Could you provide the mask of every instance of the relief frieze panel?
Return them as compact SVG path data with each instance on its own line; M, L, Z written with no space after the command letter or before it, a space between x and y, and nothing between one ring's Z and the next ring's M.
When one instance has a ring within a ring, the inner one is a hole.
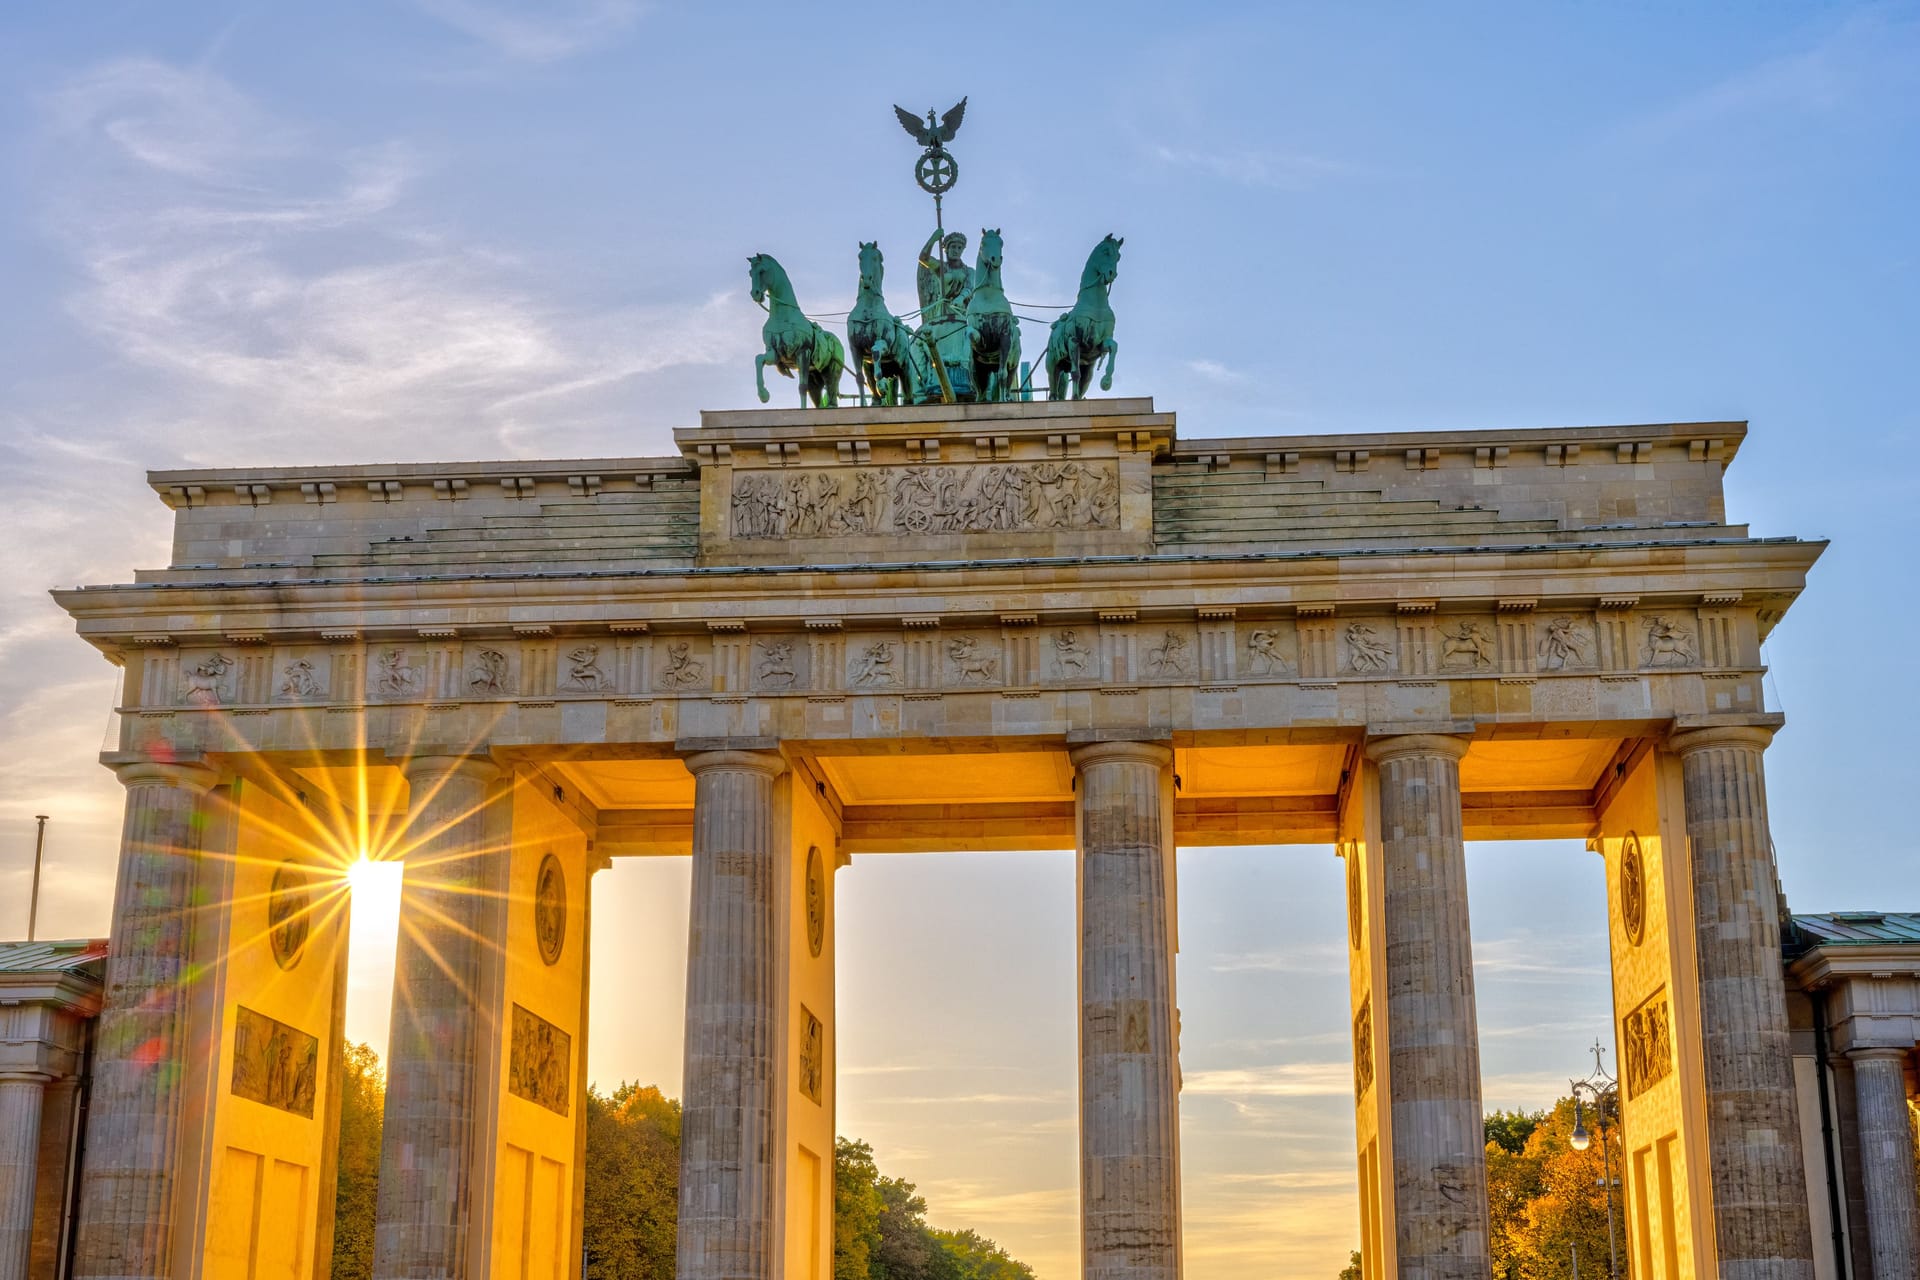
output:
M563 1117L569 1114L570 1097L571 1037L566 1031L515 1002L512 1008L508 1087L510 1093L547 1109Z
M1491 672L1497 667L1497 644L1494 631L1489 621L1473 618L1462 618L1440 624L1438 631L1439 668L1442 672L1460 674Z
M1672 1073L1673 1061L1668 996L1663 988L1646 999L1628 1015L1623 1022L1621 1038L1624 1082L1629 1100L1636 1098Z
M236 1096L309 1119L313 1117L316 1099L319 1053L319 1038L302 1030L244 1006L236 1005L234 1051L230 1090Z
M748 472L735 477L731 498L732 537L745 540L775 540L872 535L891 536L1116 529L1119 523L1118 469L1110 463L1067 461L966 466L936 465Z

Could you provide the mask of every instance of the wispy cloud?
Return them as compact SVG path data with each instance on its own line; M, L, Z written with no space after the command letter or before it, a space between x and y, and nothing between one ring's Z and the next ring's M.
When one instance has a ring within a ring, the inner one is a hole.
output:
M1354 163L1303 152L1283 152L1254 148L1216 150L1154 143L1147 146L1148 157L1165 168L1193 172L1238 185L1296 191L1305 190L1333 181L1363 175L1367 169Z
M642 6L635 0L548 0L530 3L490 2L483 0L415 0L419 8L505 58L532 63L552 63L598 48L624 36L638 19Z
M1250 376L1216 360L1205 358L1200 358L1187 361L1187 369L1206 380L1220 384L1237 385L1246 382Z
M1291 1063L1255 1067L1202 1070L1186 1073L1183 1080L1183 1092L1197 1096L1248 1097L1301 1097L1350 1096L1353 1088L1352 1068L1346 1063Z

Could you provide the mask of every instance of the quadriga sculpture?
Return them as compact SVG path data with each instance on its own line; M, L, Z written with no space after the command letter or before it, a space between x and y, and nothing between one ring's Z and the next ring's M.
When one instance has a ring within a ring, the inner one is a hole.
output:
M1001 284L1002 240L998 229L984 229L975 265L972 292L967 302L966 319L971 339L971 382L977 402L997 402L1016 398L1021 347L1019 326Z
M1118 344L1114 340L1115 317L1108 300L1115 279L1123 239L1108 235L1093 249L1082 272L1075 306L1051 324L1045 360L1051 400L1067 399L1070 386L1073 400L1084 399L1097 361L1104 355L1108 361L1100 383L1102 391L1111 389Z
M764 367L771 362L781 374L798 377L802 408L811 400L815 408L837 406L839 380L844 364L844 350L838 337L807 318L800 310L786 272L771 255L756 254L749 257L752 300L767 306L768 318L762 330L765 352L755 358L756 386L762 403L770 399L764 380Z
M933 357L905 323L889 311L884 298L884 258L876 242L861 242L859 249L859 281L857 299L847 321L847 346L863 405L869 393L877 405L914 404L940 399L938 381L932 366Z

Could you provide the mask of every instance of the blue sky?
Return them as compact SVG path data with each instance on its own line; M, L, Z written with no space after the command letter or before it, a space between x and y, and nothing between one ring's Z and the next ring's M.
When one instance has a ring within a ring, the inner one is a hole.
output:
M911 306L910 257L931 226L891 104L922 110L971 97L949 223L1002 228L1012 298L1060 303L1102 233L1123 234L1116 393L1153 395L1187 436L1749 418L1753 431L1728 477L1729 512L1761 532L1835 541L1766 653L1789 724L1768 757L1782 879L1797 910L1920 907L1920 865L1909 832L1915 605L1920 6L1817 3L1107 6L777 7L576 1L396 0L358 4L162 3L8 6L0 23L0 505L13 554L0 559L0 832L0 905L23 899L33 812L54 812L44 927L72 935L105 930L117 828L118 788L95 764L114 682L43 594L48 585L123 579L164 559L169 526L141 471L178 465L664 453L700 409L749 406L759 316L745 296L745 255L779 256L811 311L851 302L857 241L877 238L892 258L891 301ZM999 1236L1054 1278L1074 1275L1071 863L1058 855L868 859L843 874L843 1125L928 1189L936 1217ZM1331 1274L1354 1235L1336 865L1323 849L1188 851L1181 860L1188 1244L1196 1275ZM1476 847L1470 860L1489 1102L1544 1102L1607 1023L1598 864L1576 845ZM593 1073L677 1082L684 869L626 863L599 877L598 910L635 925L598 963L660 974L660 999L600 1011Z

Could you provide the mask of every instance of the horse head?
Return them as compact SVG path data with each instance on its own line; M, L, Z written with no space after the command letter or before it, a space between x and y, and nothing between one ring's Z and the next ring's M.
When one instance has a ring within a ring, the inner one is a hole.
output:
M983 229L976 261L976 272L981 273L997 272L1002 265L1003 243L999 229Z
M883 283L884 263L883 255L876 242L860 242L858 255L859 267L859 283L862 291L870 291L876 294L880 292Z
M1093 248L1083 272L1082 286L1097 284L1103 287L1110 287L1117 278L1117 268L1120 257L1120 248L1125 240L1109 234Z
M783 268L771 255L763 254L749 255L751 296L756 303L762 303L768 293L772 293L776 301L792 301L792 290Z

